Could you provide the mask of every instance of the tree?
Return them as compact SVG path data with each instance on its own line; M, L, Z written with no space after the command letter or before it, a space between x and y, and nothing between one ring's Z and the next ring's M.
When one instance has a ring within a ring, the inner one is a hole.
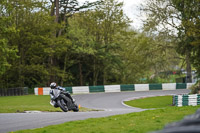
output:
M150 79L150 77L154 78L158 76L160 72L163 72L167 70L172 70L171 65L177 65L177 60L173 58L176 57L175 50L167 48L172 46L170 41L166 39L166 35L161 33L157 36L153 36L147 35L144 33L139 33L131 29L129 29L124 35L118 38L121 44L121 51L119 52L122 59L120 74L120 76L122 80L121 82L125 84L136 83L141 83L145 82L140 80L143 79Z
M76 57L77 64L79 61L79 80L84 74L84 79L87 79L87 82L94 85L101 84L106 84L107 81L115 79L115 76L113 77L116 67L112 67L117 65L119 62L119 56L115 53L119 47L119 42L118 44L115 36L122 31L128 26L129 21L123 13L122 8L123 3L119 3L118 1L106 0L100 4L93 10L91 10L76 14L70 19L69 24L69 31L68 35L72 40L74 48L74 53ZM85 69L87 71L81 71ZM80 83L84 82L80 80Z
M12 24L11 18L13 17L8 15L8 13L13 9L8 9L4 6L6 5L11 6L8 4L6 4L6 0L2 0L0 3L0 76L4 74L11 66L11 61L17 58L17 54L16 56L17 51L16 47L9 45L9 38L12 38L17 32L15 25L13 24Z
M101 2L102 1L90 2L92 3L86 2L83 5L79 6L79 4L77 0L50 0L52 4L51 7L51 16L55 16L55 25L58 24L60 24L60 27L57 28L54 34L55 37L65 36L66 37L68 33L68 29L69 27L68 23L68 19L73 16L73 14L80 12L81 10L89 8L96 5L97 4ZM48 57L51 58L48 60L51 60L50 65L52 66L56 66L56 63L54 62L56 57L52 56ZM66 66L67 61L66 63L67 56L65 56L65 59L64 66ZM54 82L55 78L52 74L51 79L52 82L53 80ZM52 73L55 73L53 69L52 68ZM55 46L50 46L53 47ZM63 68L65 69L65 67ZM82 82L81 83L82 85Z
M53 4L51 4L51 16L55 16L55 21L56 23L60 23L64 26L62 27L57 31L56 36L60 36L65 29L66 31L66 29L68 25L68 18L69 18L74 14L81 11L81 10L89 8L98 4L102 2L101 1L91 2L86 1L83 5L79 6L79 4L77 0L51 0L49 1Z
M173 4L174 4L176 9L180 12L181 12L182 20L182 30L184 34L182 35L180 30L179 34L180 33L181 34L184 39L184 40L188 42L187 51L191 53L189 57L198 72L199 75L200 73L200 68L199 70L200 62L199 64L200 46L199 36L200 22L200 17L199 19L200 13L200 9L199 4L200 6L200 1L198 0L191 0L193 1L185 0L176 0L178 1L173 0Z
M46 64L48 57L47 53L49 45L52 45L53 41L52 35L52 31L54 31L56 27L51 24L52 18L48 14L48 10L45 8L44 3L36 1L19 1L11 0L9 4L5 3L3 4L4 12L5 18L10 20L10 23L6 22L9 29L12 29L12 25L16 27L14 29L17 31L12 35L7 35L7 43L9 47L15 47L17 50L16 54L19 58L11 62L12 66L0 77L2 82L2 86L6 88L11 87L22 86L20 87L27 86L32 87L36 85L40 86L44 86L48 80L48 68Z
M8 29L7 24L9 20L5 18L1 17L0 20L0 75L4 74L9 67L11 67L11 65L10 61L16 58L17 56L16 54L17 50L13 47L8 45L8 37L6 36L13 36L14 33L16 33L15 27L9 27Z
M95 28L96 29L96 33L95 33L97 40L96 41L100 43L100 50L101 48L104 55L103 59L102 57L103 62L101 68L103 71L103 84L107 84L108 83L110 79L112 83L113 77L108 75L114 75L115 70L119 63L119 60L117 52L119 48L119 44L120 45L116 39L117 34L119 34L124 31L125 31L131 21L129 19L123 12L123 2L119 2L114 0L106 0L100 4L95 10L96 13L94 17L97 21L96 20L97 24Z
M191 72L191 61L190 63L192 46L190 45L191 39L186 33L187 33L187 28L185 24L184 25L184 21L189 19L189 16L184 13L189 9L183 7L177 8L176 3L177 2L179 2L183 4L179 5L184 5L183 3L185 2L189 2L191 1L183 0L177 1L169 0L171 1L159 0L152 0L147 2L146 6L143 6L142 11L146 12L147 18L145 26L156 32L165 32L172 36L174 38L176 38L176 42L173 42L177 44L176 46L175 44L178 53L185 56L185 58L187 65L187 72L188 82L191 82L191 77L192 79ZM178 31L178 37L176 34Z

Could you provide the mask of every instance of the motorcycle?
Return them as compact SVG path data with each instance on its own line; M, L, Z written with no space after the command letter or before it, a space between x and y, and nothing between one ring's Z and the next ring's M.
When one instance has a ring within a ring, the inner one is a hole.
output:
M79 109L76 103L75 104L75 100L70 98L71 96L69 97L70 94L69 93L59 89L52 89L53 97L54 95L53 100L50 101L50 104L55 107L60 107L62 110L63 111L65 112L73 110L74 112L78 112L79 110Z

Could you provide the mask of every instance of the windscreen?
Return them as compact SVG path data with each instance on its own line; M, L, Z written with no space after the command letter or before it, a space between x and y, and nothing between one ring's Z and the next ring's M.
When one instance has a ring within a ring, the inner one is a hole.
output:
M57 89L53 89L53 93L56 98L59 96L61 91Z

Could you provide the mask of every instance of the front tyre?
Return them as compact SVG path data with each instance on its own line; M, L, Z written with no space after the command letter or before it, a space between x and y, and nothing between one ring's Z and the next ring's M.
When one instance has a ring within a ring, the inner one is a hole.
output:
M65 112L69 111L68 110L67 106L63 105L60 99L59 101L58 99L57 103L60 108Z

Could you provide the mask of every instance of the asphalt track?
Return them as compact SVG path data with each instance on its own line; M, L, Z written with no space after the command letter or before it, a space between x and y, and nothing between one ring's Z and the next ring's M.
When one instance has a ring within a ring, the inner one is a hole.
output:
M102 110L102 111L80 112L53 112L31 113L1 113L0 116L0 133L19 130L28 129L40 128L45 126L58 124L70 121L81 120L92 118L104 117L113 115L124 114L133 112L137 112L144 111L144 109L141 109L127 106L123 104L123 100L135 99L143 97L157 96L166 95L181 94L185 94L189 92L189 90L185 89L184 90L180 89L181 90L159 91L152 91L130 92L125 92L107 93L85 94L72 96L76 99L76 103L79 104L84 107L89 108Z

